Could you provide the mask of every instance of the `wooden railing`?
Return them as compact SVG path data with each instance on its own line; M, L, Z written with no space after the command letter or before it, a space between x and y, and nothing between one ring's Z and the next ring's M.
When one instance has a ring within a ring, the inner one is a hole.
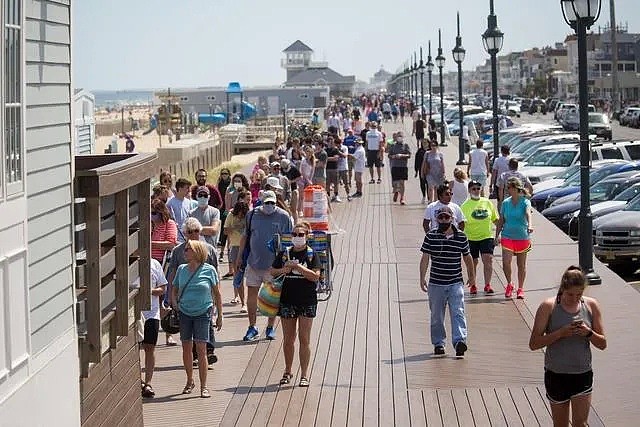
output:
M77 316L81 374L83 378L89 377L90 365L100 363L108 350L116 348L119 338L128 336L141 310L150 308L150 179L158 173L157 154L105 154L75 156L75 180L74 185L75 211L76 276ZM139 278L139 289L132 286Z

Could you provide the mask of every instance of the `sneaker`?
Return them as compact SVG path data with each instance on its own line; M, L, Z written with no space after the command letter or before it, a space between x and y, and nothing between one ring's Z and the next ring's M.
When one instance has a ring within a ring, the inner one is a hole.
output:
M334 196L332 200L332 202L338 203L342 203L342 201L338 196Z
M353 196L349 195L348 194L347 199L349 202L352 201L352 197Z
M374 178L373 180L372 178L369 182L369 184L374 184L375 182Z
M505 298L508 299L512 298L512 295L514 288L513 284L509 283L506 288L505 291Z
M399 192L394 192L393 195L393 202L396 202L398 198L399 194Z
M472 295L476 295L478 291L476 285L472 285L470 288L469 293Z
M330 202L336 202L337 197L336 196L332 196L334 197L331 197Z
M484 287L484 293L487 294L494 294L494 290L492 288L490 284L486 284Z
M218 359L217 355L213 354L208 354L207 357L208 364L211 365L217 363Z
M381 180L380 177L377 181L378 184L381 184Z
M444 346L435 346L434 351L434 355L438 356L442 356L445 355L445 350Z
M400 205L406 205L406 203L405 199L401 199L400 201Z
M524 292L523 288L518 288L517 291L517 299L524 299Z
M355 197L362 197L363 195L363 193L361 192L357 192L352 196Z
M243 338L243 341L254 341L258 338L259 334L259 333L258 329L254 326L250 326L247 331L247 332Z
M266 330L265 331L265 338L268 340L273 340L277 337L276 336L275 328L271 326L267 326Z
M460 341L455 345L456 355L456 359L460 359L464 358L464 355L468 348L465 342L461 341Z
M246 305L242 305L241 310L240 308L240 313L248 313L247 307Z

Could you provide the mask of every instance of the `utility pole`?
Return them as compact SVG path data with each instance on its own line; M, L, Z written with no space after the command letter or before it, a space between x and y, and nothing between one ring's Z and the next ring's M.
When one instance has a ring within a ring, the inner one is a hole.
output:
M615 0L609 0L610 8L610 24L612 52L612 97L612 113L618 111L620 107L620 99L618 73L618 60L617 37L617 28L615 12Z

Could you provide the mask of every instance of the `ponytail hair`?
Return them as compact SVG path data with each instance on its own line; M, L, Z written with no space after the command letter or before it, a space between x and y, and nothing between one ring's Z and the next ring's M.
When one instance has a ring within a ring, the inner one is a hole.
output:
M557 302L560 303L560 297L564 291L574 287L580 287L583 291L586 287L587 282L586 277L580 267L572 265L567 268L563 274L558 291L557 298Z

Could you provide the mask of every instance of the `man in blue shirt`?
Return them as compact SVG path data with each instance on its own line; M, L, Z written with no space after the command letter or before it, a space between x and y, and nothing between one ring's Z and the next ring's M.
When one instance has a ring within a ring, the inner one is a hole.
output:
M369 122L376 122L379 124L380 121L379 116L376 110L377 109L372 109L369 113L367 117Z
M276 195L272 190L266 190L262 196L263 204L247 214L245 231L240 241L239 254L243 253L248 240L250 250L247 260L247 266L245 272L247 291L247 306L249 322L249 327L243 339L245 341L253 341L258 338L259 332L255 325L256 321L257 300L259 288L263 282L272 280L269 272L276 255L269 249L268 244L273 238L274 234L290 233L293 227L291 216L284 210L276 206ZM265 331L265 337L270 340L275 339L275 332L274 328L275 318L269 318L267 327ZM242 257L238 257L236 264L237 269L241 269Z
M182 230L185 220L188 218L190 213L194 206L192 200L186 198L191 186L191 181L181 178L176 181L176 191L175 196L167 201L167 206L172 218L176 223L178 231L178 242L183 243L186 239Z
M351 156L348 157L348 178L349 186L351 186L351 182L352 178L354 162L355 161L353 157L350 157L355 153L356 147L356 142L357 138L354 134L353 129L347 129L347 135L343 140L342 144L348 148L348 152Z

